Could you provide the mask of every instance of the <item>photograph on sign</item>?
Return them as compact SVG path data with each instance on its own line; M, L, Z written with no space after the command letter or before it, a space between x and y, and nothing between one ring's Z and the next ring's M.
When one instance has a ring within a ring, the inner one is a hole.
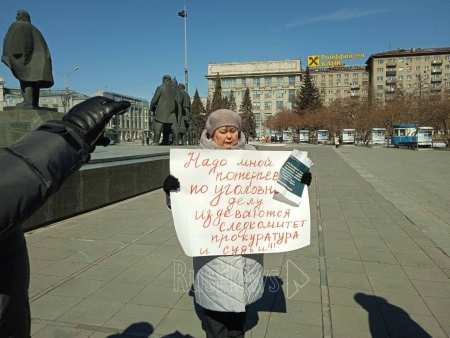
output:
M178 238L186 255L191 256L234 255L284 252L298 249L310 244L310 215L308 190L304 189L300 206L294 206L278 201L273 198L281 167L292 153L288 151L273 152L263 151L236 151L232 150L220 151L201 149L170 149L170 173L179 179L180 189L170 193L172 215Z

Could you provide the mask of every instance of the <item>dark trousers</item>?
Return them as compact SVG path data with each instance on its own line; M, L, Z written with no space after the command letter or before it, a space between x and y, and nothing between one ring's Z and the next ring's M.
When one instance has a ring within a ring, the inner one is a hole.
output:
M0 257L0 337L5 338L26 338L30 337L31 322L28 292L30 278L29 261L26 245L22 245L19 249L12 252L6 256Z
M221 312L204 309L203 328L205 330L207 338L245 338L245 329L244 329L247 311L247 307L245 312Z

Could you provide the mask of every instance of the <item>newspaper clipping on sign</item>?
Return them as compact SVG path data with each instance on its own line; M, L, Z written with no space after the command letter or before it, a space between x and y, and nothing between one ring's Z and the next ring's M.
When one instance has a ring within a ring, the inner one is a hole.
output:
M307 156L307 153L296 150L293 150L291 154L281 168L277 182L275 186L275 190L274 199L293 206L301 206L303 191L308 188L300 182L304 172L308 172L313 163Z
M308 189L303 187L300 203L293 205L274 199L275 187L279 178L281 167L292 156L290 151L209 150L205 149L170 149L170 173L179 179L181 188L170 193L172 215L178 239L186 255L190 256L235 255L284 252L298 249L310 245L310 214Z

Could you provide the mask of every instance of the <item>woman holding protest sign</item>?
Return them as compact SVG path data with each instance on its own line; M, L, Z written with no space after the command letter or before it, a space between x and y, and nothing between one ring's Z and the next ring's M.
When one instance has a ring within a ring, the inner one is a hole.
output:
M204 308L203 328L206 332L206 338L244 337L246 332L244 328L248 305L253 303L262 297L264 289L263 276L263 254L253 254L249 255L209 256L193 257L195 277L193 288L196 303ZM206 123L206 127L201 136L200 143L201 149L228 150L256 150L252 145L246 144L245 136L241 131L241 119L238 113L225 109L220 109L210 114ZM180 183L176 177L169 175L163 183L163 188L166 193L166 200L170 209L170 191L179 189ZM302 176L302 183L309 185L311 181L311 174Z

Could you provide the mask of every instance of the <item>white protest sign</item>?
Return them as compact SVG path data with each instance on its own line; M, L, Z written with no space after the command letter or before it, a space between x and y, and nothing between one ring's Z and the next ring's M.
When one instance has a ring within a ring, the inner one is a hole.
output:
M180 180L180 188L178 192L171 191L171 204L174 223L178 238L187 256L233 255L284 252L298 249L310 244L310 216L308 192L305 188L300 206L295 207L273 199L275 185L277 181L280 168L292 153L289 151L264 151L186 149L170 149L170 173Z

